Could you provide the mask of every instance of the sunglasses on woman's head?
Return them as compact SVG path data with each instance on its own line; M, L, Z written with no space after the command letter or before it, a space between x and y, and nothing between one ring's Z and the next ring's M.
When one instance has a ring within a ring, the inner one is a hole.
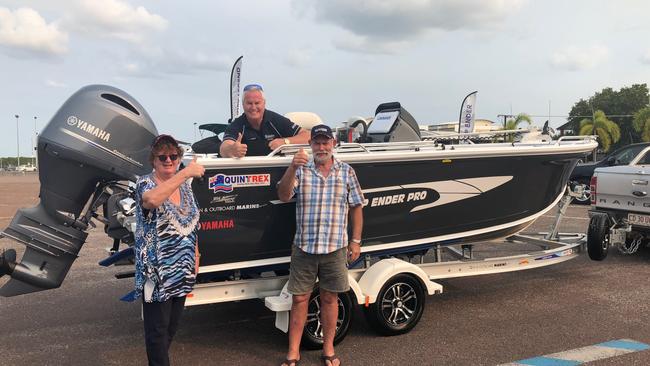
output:
M172 162L177 160L179 156L177 155L179 154L169 154L171 155L161 154L163 155L158 155L157 158L158 158L160 162L166 162L168 158L172 161Z

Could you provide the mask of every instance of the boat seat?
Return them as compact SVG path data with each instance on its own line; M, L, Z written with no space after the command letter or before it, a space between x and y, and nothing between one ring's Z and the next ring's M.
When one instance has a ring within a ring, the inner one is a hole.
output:
M309 130L315 126L323 123L321 118L315 113L311 112L287 112L284 116L289 119L294 123L298 125L302 128Z
M193 152L201 154L209 154L218 153L222 142L217 135L213 136L207 137L200 140L191 145Z
M199 130L208 131L214 133L214 136L207 137L193 143L191 146L193 152L203 154L210 154L219 153L220 146L222 142L219 137L219 134L223 133L227 129L228 124L222 123L210 123L206 124L199 125Z

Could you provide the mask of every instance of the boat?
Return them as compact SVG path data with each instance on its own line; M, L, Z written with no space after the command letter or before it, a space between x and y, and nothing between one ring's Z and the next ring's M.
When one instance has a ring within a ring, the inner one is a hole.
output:
M417 122L398 102L378 105L372 121L356 120L337 129L336 157L355 169L365 197L362 256L387 256L402 253L422 253L435 246L447 246L506 237L519 232L556 205L565 191L569 175L577 162L597 146L591 137L567 137L518 142L472 143L471 136L460 135L455 143L443 143L419 130ZM147 159L150 143L158 132L147 112L133 97L118 89L103 85L92 85L83 88L69 98L39 135L38 144L41 189L39 206L18 211L2 234L27 246L24 256L18 261L14 250L8 250L0 259L0 273L13 277L0 290L1 296L10 296L59 287L84 243L93 217L103 222L108 236L114 239L115 259L132 254L134 219L133 183L139 176L152 171ZM185 159L197 158L206 168L205 177L191 181L201 211L199 245L202 254L199 281L229 276L288 269L289 255L295 229L295 202L279 202L275 187L301 145L284 145L268 155L235 159L218 157L218 153L186 154ZM121 242L127 244L127 250L116 251Z

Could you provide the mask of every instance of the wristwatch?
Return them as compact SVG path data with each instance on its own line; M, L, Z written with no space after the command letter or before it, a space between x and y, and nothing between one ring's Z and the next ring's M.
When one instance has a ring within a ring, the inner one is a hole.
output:
M357 239L350 239L350 242L360 245L361 245L361 240Z
M290 144L290 140L288 138L284 138L284 140L283 140L285 145L289 145Z

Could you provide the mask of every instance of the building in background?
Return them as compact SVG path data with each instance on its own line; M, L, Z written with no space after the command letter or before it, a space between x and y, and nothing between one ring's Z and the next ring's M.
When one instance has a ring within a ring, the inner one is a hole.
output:
M477 133L495 131L503 129L502 125L496 123L487 119L475 119L474 123L474 127L472 132ZM425 130L436 132L441 132L458 133L459 129L459 124L457 120L452 122L446 122L425 126L423 126Z

